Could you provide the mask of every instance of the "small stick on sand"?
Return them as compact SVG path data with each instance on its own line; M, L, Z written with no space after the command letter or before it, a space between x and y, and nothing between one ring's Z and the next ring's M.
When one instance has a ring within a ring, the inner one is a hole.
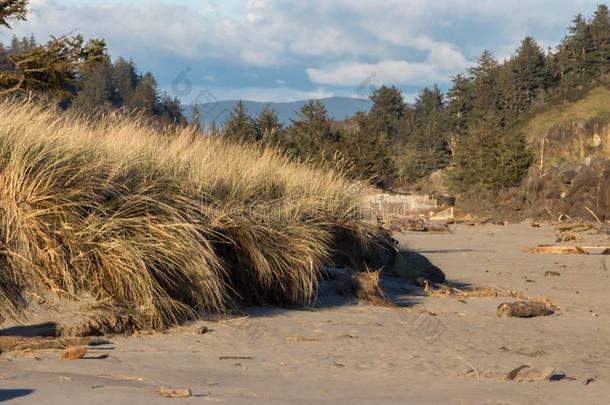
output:
M602 225L602 223L598 217L592 210L585 206L584 208L593 216L600 225Z
M462 361L474 372L477 379L480 379L480 375L476 368L470 363L463 358L459 356L456 355L457 358Z

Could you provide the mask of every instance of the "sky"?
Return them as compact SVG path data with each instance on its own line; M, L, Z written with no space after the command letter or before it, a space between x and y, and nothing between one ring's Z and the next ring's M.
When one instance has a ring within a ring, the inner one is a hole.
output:
M13 24L13 32L0 29L0 41L7 43L13 34L24 36L35 35L38 40L77 32L88 38L104 38L113 57L122 56L133 60L141 72L150 71L157 77L161 89L181 99L184 104L222 100L288 101L335 96L367 97L374 88L386 84L400 87L408 101L412 101L421 88L437 84L444 90L450 85L450 77L467 68L483 49L490 49L500 60L512 54L525 36L533 36L544 49L557 46L574 16L579 13L590 17L600 0L300 0L33 0L28 21Z

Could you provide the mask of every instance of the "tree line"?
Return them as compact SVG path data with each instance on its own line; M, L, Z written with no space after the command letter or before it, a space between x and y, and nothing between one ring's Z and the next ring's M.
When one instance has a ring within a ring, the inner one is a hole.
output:
M524 135L518 129L518 124L538 108L543 108L556 100L577 96L592 83L607 83L610 70L610 13L607 5L601 4L589 19L577 14L557 49L542 50L533 37L526 37L512 56L500 62L486 49L466 71L453 77L450 88L444 93L438 86L422 89L413 103L406 103L400 89L394 86L383 86L372 92L372 109L341 121L331 121L323 104L312 100L302 107L295 119L285 125L269 106L256 117L249 116L243 103L238 102L225 125L215 132L239 142L257 142L282 148L297 158L320 162L347 161L353 175L385 187L420 181L439 169L443 169L454 188L459 191L482 189L495 190L519 185L533 160ZM54 38L41 46L34 38L14 38L9 46L0 45L0 94L49 94L60 99L61 106L89 113L118 109L140 112L154 118L163 125L188 125L178 99L159 92L154 75L139 73L133 62L122 58L111 60L103 40L93 39L87 42L79 35L69 38ZM0 3L0 24L9 27L9 21L25 19L27 0L5 0ZM191 125L199 127L201 115L200 106L195 105Z
M573 20L567 34L556 50L543 50L532 37L525 37L512 56L500 62L486 49L466 71L453 77L451 86L445 94L437 86L422 89L412 104L406 103L400 90L394 86L382 86L371 94L372 107L368 113L359 113L340 123L330 120L321 102L311 101L302 108L297 118L286 127L280 124L276 114L267 108L256 119L249 118L241 102L237 105L226 126L226 134L234 138L268 142L279 145L304 158L323 161L336 159L338 155L350 162L355 175L385 187L424 179L436 170L444 169L453 188L459 191L487 189L496 190L519 185L533 160L524 135L517 126L533 112L556 101L581 96L588 86L608 83L610 68L610 13L607 5L601 4L589 19L578 14Z

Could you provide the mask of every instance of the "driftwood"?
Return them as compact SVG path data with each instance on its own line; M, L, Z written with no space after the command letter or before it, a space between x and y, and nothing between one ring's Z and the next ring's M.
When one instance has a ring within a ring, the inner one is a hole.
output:
M107 339L96 337L58 338L48 337L33 337L11 336L0 336L0 352L21 351L56 349L64 349L76 346L91 346L102 345L110 343Z
M505 303L500 304L496 313L498 317L514 317L525 318L549 315L553 313L550 307L546 304L542 302L524 301L519 301L521 302Z
M418 232L441 233L449 233L450 231L448 224L435 221L430 221L426 219L407 217L394 216L384 220L384 227L391 232L396 232L400 233L407 232Z
M567 246L545 245L538 245L538 246L525 249L527 252L532 253L560 254L587 254L587 252L580 247L576 246Z
M570 223L568 224L561 224L556 226L556 230L560 232L570 231L579 232L580 232L595 228L592 225L584 223Z

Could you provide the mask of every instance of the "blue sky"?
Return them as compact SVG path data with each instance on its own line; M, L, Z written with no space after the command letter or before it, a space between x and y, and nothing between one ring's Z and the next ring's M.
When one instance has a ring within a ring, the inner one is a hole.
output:
M563 37L573 16L580 12L589 17L599 1L575 0L381 0L374 1L352 0L124 0L31 0L32 12L27 22L13 24L16 35L34 34L41 39L77 31L85 36L106 38L112 56L132 57L140 70L154 72L162 89L181 98L185 102L236 99L267 101L284 101L331 96L366 97L376 85L397 84L409 100L424 86L437 84L446 89L451 75L463 70L487 47L500 59L511 54L525 35L534 36L542 47L555 47ZM7 43L12 33L2 30L0 40Z

